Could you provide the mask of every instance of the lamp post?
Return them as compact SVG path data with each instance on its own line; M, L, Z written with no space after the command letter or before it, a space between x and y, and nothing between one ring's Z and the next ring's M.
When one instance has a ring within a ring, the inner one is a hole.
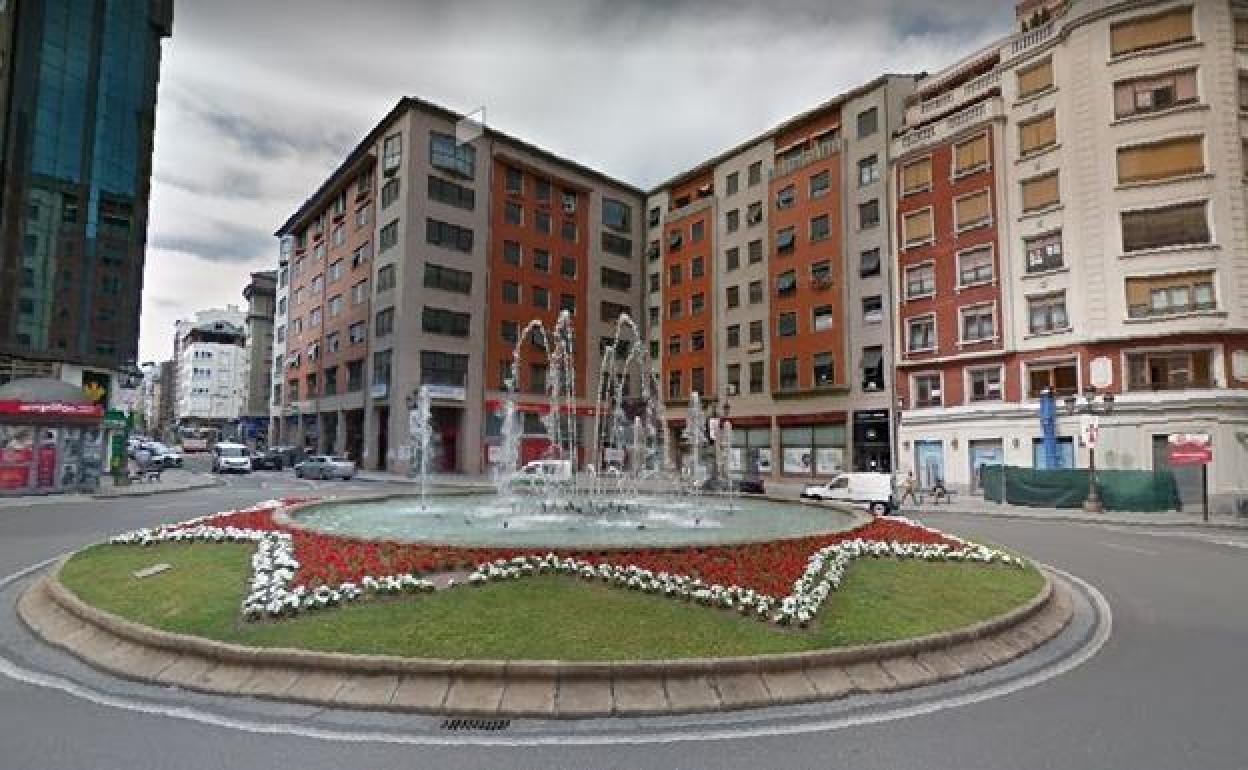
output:
M1109 415L1112 410L1115 398L1112 393L1106 392L1098 395L1097 390L1094 386L1088 386L1084 393L1082 403L1076 395L1068 395L1064 400L1068 415L1084 415L1097 418L1101 415ZM1092 423L1086 438L1089 450L1089 488L1083 507L1086 512L1095 513L1104 512L1097 485L1097 476L1095 460L1095 451L1099 430L1097 423Z

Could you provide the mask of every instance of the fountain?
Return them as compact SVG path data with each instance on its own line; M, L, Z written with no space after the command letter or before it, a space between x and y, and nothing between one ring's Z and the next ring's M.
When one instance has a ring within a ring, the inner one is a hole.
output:
M626 313L617 319L613 341L603 347L592 411L592 430L580 431L577 418L576 342L571 315L563 310L550 330L540 319L529 322L515 344L499 414L501 425L492 463L494 495L447 496L428 493L428 459L431 455L428 393L423 387L413 408L412 435L420 460L412 468L421 478L419 504L393 498L373 501L334 501L306 506L297 513L301 525L329 532L390 540L467 544L557 547L714 544L770 540L839 530L853 525L852 515L812 507L739 497L734 490L725 495L703 495L706 480L707 416L699 392L691 393L684 432L691 454L687 462L672 466L672 440L661 394L660 379L638 327ZM521 439L525 428L518 402L522 349L527 343L541 351L548 363L541 422L547 443L542 474L527 472L521 466ZM732 428L725 422L712 449L715 469L727 469Z
M409 416L409 432L412 445L413 461L412 465L419 479L422 508L427 508L429 463L432 450L431 401L427 386L421 386L413 408Z

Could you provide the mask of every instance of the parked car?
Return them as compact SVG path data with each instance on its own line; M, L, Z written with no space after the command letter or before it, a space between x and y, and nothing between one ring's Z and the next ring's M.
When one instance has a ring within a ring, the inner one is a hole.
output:
M283 467L292 467L302 460L302 453L300 449L294 446L288 445L278 445L269 447L267 451L281 458Z
M875 515L887 515L897 508L891 474L883 473L857 472L840 474L824 484L807 485L801 494L802 498L845 503L865 507Z
M275 470L279 471L286 467L287 462L285 453L279 451L275 448L254 451L252 458L252 466L253 470Z
M512 479L511 484L519 486L527 486L570 483L573 481L573 466L571 461L563 460L536 460L525 464Z
M765 493L764 481L760 478L744 478L738 479L716 478L705 481L701 486L703 492L731 492L761 495Z
M213 449L213 464L212 469L214 473L235 472L250 473L252 469L251 456L250 450L245 445L227 442L218 442Z
M163 443L153 441L143 445L150 453L152 462L158 464L164 468L179 468L183 467L184 457L182 453Z
M344 480L349 480L353 478L356 472L356 466L354 462L341 457L322 455L314 455L295 465L295 475L299 478L314 478L325 479L340 478Z

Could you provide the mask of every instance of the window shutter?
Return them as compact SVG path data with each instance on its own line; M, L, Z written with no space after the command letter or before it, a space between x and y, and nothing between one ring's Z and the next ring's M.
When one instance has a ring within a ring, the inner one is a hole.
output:
M957 145L955 149L955 173L962 173L987 162L988 156L988 139L986 134Z
M904 218L905 240L907 245L930 239L932 234L932 213L930 208L920 211L907 214Z
M903 192L909 193L927 187L931 186L931 158L925 158L903 167Z
M1054 115L1049 115L1044 118L1020 125L1020 135L1021 153L1026 154L1052 144L1056 141L1056 123Z
M1023 211L1033 211L1058 203L1059 196L1058 174L1054 173L1038 178L1024 181L1022 185Z
M957 215L957 225L959 229L970 226L988 219L991 215L991 200L987 189L971 196L960 199L956 202Z
M1120 183L1124 183L1155 180L1198 173L1204 170L1203 151L1201 137L1187 137L1146 145L1118 149L1118 175Z
M1019 97L1026 97L1044 90L1053 85L1053 76L1052 59L1050 58L1040 63L1017 73Z
M1171 11L1158 15L1133 20L1114 25L1111 29L1111 54L1116 56L1140 50L1155 48L1193 38L1192 9L1188 7Z

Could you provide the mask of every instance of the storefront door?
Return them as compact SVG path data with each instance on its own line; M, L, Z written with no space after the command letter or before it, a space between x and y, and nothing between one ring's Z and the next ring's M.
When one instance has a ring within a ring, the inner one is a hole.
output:
M968 443L969 452L971 492L982 492L981 468L985 465L999 465L1003 463L1004 457L1002 440L998 439L973 440Z
M931 489L937 480L945 481L943 454L943 443L939 441L915 441L915 458L916 474L920 488L924 490Z

